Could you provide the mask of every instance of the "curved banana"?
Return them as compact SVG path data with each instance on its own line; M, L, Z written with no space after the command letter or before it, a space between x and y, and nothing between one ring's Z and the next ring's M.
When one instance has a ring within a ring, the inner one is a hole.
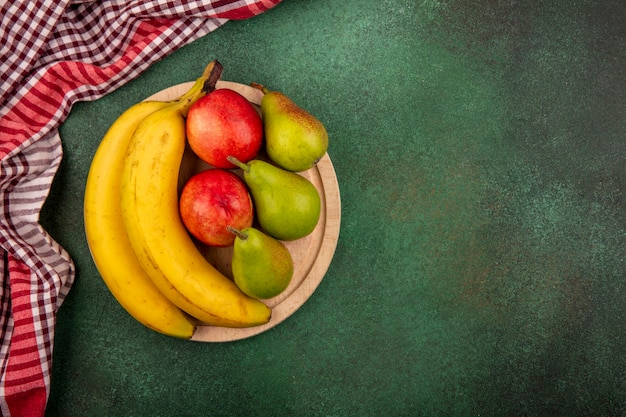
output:
M260 301L244 295L235 284L211 265L201 254L192 241L180 218L178 207L178 176L186 141L184 116L196 98L190 98L157 111L147 116L137 128L128 149L127 157L122 175L122 216L133 248L142 266L160 290L181 309L206 324L225 327L250 327L268 322L271 314L270 308Z
M168 102L148 101L136 104L124 112L112 125L103 138L94 156L87 179L84 201L84 217L86 237L94 262L109 290L126 311L139 322L158 332L175 337L187 339L191 338L195 331L195 321L189 317L160 292L140 265L131 247L121 215L120 194L121 174L128 145L135 129L146 116L169 105Z

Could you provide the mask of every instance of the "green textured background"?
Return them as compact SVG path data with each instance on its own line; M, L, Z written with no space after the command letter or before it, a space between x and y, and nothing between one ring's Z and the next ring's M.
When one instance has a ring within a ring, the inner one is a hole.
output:
M532 416L626 416L626 194L626 3L621 0L575 1L365 0L288 0L254 19L228 23L213 33L177 51L122 88L95 102L76 104L61 130L66 154L40 221L72 255L79 271L75 284L59 313L48 416ZM126 314L107 291L90 258L83 231L82 198L88 167L100 138L122 110L156 91L195 78L212 58L223 62L225 79L245 83L256 81L282 91L323 120L329 132L331 156L341 188L342 224L336 254L325 278L310 300L288 320L272 330L250 339L226 344L193 343L171 339L145 329Z

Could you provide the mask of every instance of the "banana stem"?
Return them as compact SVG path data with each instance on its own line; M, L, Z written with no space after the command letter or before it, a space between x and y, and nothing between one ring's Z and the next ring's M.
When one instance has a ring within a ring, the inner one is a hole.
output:
M217 83L221 77L223 70L222 64L219 61L215 60L208 64L203 73L203 77L207 78L202 89L202 92L209 93L215 89Z
M227 226L226 229L230 232L234 234L239 238L243 240L246 240L248 237L248 235L242 231L239 230L231 226Z

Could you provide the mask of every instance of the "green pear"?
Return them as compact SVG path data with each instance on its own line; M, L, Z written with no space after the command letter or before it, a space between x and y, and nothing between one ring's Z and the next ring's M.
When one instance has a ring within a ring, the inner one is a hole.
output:
M263 160L255 159L244 163L229 155L228 160L243 170L243 178L249 189L252 197L258 222L262 229L276 239L289 241L298 239L308 235L314 230L319 220L321 211L321 201L319 193L313 184L307 179L296 173L285 170Z
M255 87L261 89L264 93L261 103L261 109L265 138L265 149L270 159L277 165L287 170L297 172L304 171L313 167L326 153L328 146L328 134L323 124L314 116L296 104L284 94L276 91L270 91L262 85L252 83Z
M235 238L232 259L232 270L234 282L244 293L253 298L266 299L277 296L287 288L292 279L294 268L293 260L290 253L283 243L255 228L249 227L239 230L229 226L228 230L235 234Z

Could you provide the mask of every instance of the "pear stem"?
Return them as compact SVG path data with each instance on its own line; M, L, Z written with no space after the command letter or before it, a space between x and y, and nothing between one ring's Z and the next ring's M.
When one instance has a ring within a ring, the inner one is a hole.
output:
M230 155L225 158L231 163L235 165L241 169L246 172L249 172L250 168L248 164L242 162L235 157Z
M252 87L260 90L265 94L269 93L270 91L270 90L261 84L253 82L249 84Z
M223 66L219 61L215 60L209 63L205 69L202 76L207 78L204 84L202 91L206 93L212 92L215 88L217 83L221 77L223 70Z
M246 240L248 237L248 235L242 231L239 230L231 226L226 226L226 229L230 232L234 234L239 238L243 240Z

